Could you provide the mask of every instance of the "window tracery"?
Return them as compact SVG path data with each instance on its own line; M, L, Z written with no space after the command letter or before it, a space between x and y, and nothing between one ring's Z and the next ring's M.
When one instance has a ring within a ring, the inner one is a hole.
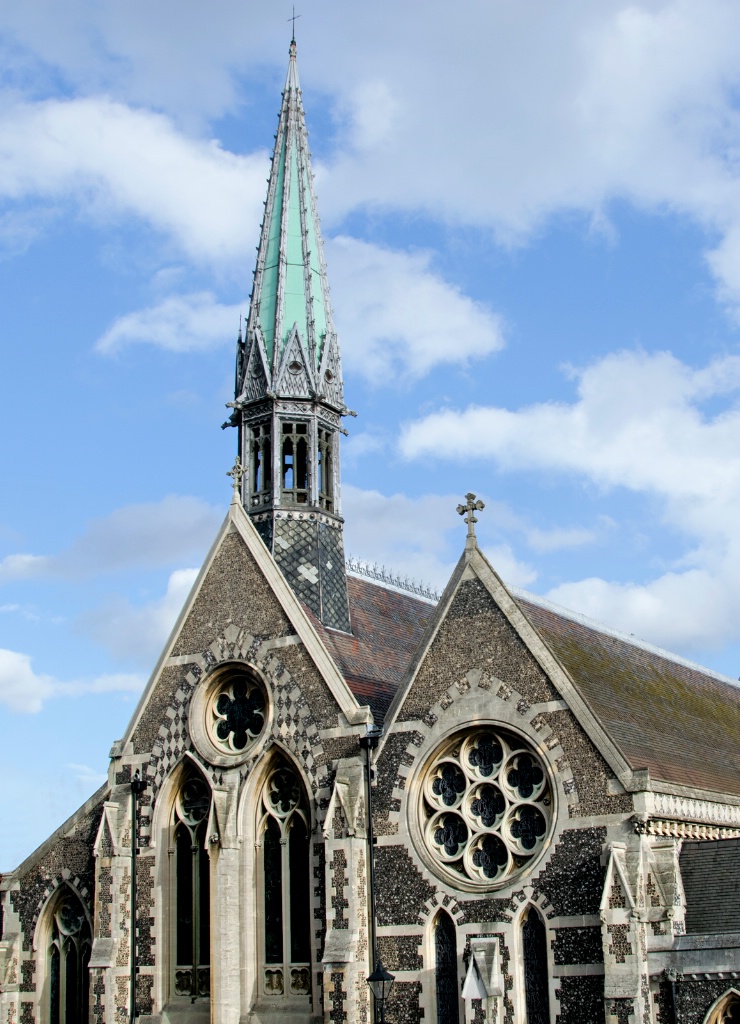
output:
M87 1020L89 1001L89 963L92 941L90 927L83 907L78 897L66 886L57 898L53 911L48 954L49 988L49 1024L75 1024L79 1021Z
M424 778L422 806L425 844L434 861L447 872L481 887L496 886L520 873L544 847L552 819L552 795L546 770L540 758L522 738L503 728L484 727L458 735L444 744L437 752Z
M208 997L210 993L210 861L207 848L207 825L211 800L211 793L207 783L194 768L184 779L175 802L174 850L175 856L176 914L173 990L176 996Z
M264 785L260 802L259 832L261 836L262 898L263 924L262 932L263 976L263 993L270 997L311 997L309 817L305 791L297 773L282 760L272 770Z
M260 735L264 729L266 714L266 695L257 680L243 672L234 672L227 675L213 692L210 703L210 727L211 737L216 746L225 753L238 755L243 753Z

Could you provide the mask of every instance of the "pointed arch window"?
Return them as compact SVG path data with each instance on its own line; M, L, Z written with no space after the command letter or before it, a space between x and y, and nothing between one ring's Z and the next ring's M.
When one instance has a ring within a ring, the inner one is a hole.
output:
M740 1024L740 995L737 990L733 990L721 997L707 1016L706 1020L706 1024Z
M525 913L522 923L522 944L526 1015L527 1024L550 1024L549 1004L549 987L547 957L547 938L545 924L535 908L531 905Z
M308 469L308 422L282 422L282 453L281 457L282 493L283 500L287 503L300 504L308 503L309 474Z
M319 500L320 507L328 511L333 511L333 436L331 431L320 426L318 430L318 458L317 465Z
M272 770L264 786L260 802L261 867L262 889L262 987L265 997L300 1000L311 997L310 893L309 822L307 801L303 785L293 768L281 760Z
M187 996L191 999L210 997L210 861L207 848L207 827L211 798L210 788L198 771L193 768L184 778L175 803L174 849L175 865L175 897L174 962L173 992L177 996Z
M434 944L436 987L436 1016L437 1024L459 1024L459 991L455 927L449 915L441 910L435 920L434 935Z
M255 506L268 502L272 484L272 458L270 422L254 425L251 429L250 477L251 489L251 504Z
M48 950L49 1002L49 1024L74 1024L88 1019L89 994L89 962L91 950L91 932L85 911L78 897L67 887L57 896L52 912L52 920Z

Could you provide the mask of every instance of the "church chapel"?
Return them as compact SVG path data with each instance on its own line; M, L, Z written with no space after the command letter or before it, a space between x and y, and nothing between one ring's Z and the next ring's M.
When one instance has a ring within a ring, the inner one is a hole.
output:
M238 437L231 506L123 737L112 744L108 782L18 867L0 878L0 1024L320 1024L693 1024L740 1022L740 691L736 682L504 584L477 545L474 524L483 504L467 494L458 509L468 526L461 557L441 597L408 588L344 558L339 445L345 406L339 342L335 331L293 41L272 161L248 319L237 344L235 395L227 424ZM381 966L395 978L386 1000L374 1000L366 978Z

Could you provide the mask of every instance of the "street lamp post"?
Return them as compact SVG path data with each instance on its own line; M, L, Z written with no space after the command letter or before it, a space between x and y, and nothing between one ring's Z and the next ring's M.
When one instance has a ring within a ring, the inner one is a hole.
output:
M146 782L140 776L138 768L131 781L131 894L130 927L131 932L130 945L130 1023L134 1024L137 1010L136 1004L137 954L136 929L137 913L137 856L138 852L137 813L138 797L146 789Z
M366 760L366 782L368 815L367 832L369 849L368 860L368 876L369 908L371 939L370 943L372 972L366 980L374 996L376 1024L385 1024L385 1004L390 994L395 978L385 970L377 954L376 915L375 904L375 879L374 864L375 842L373 826L372 782L371 751L376 748L383 733L382 727L374 726L367 726L366 735L360 738L360 747L365 750Z

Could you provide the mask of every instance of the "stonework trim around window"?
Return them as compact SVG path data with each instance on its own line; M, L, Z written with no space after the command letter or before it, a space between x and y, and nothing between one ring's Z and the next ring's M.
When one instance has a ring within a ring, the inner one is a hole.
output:
M269 722L272 710L267 688L260 673L251 666L241 662L228 662L220 666L201 680L194 694L189 719L190 732L197 750L208 763L224 767L237 765L254 755L269 734Z

